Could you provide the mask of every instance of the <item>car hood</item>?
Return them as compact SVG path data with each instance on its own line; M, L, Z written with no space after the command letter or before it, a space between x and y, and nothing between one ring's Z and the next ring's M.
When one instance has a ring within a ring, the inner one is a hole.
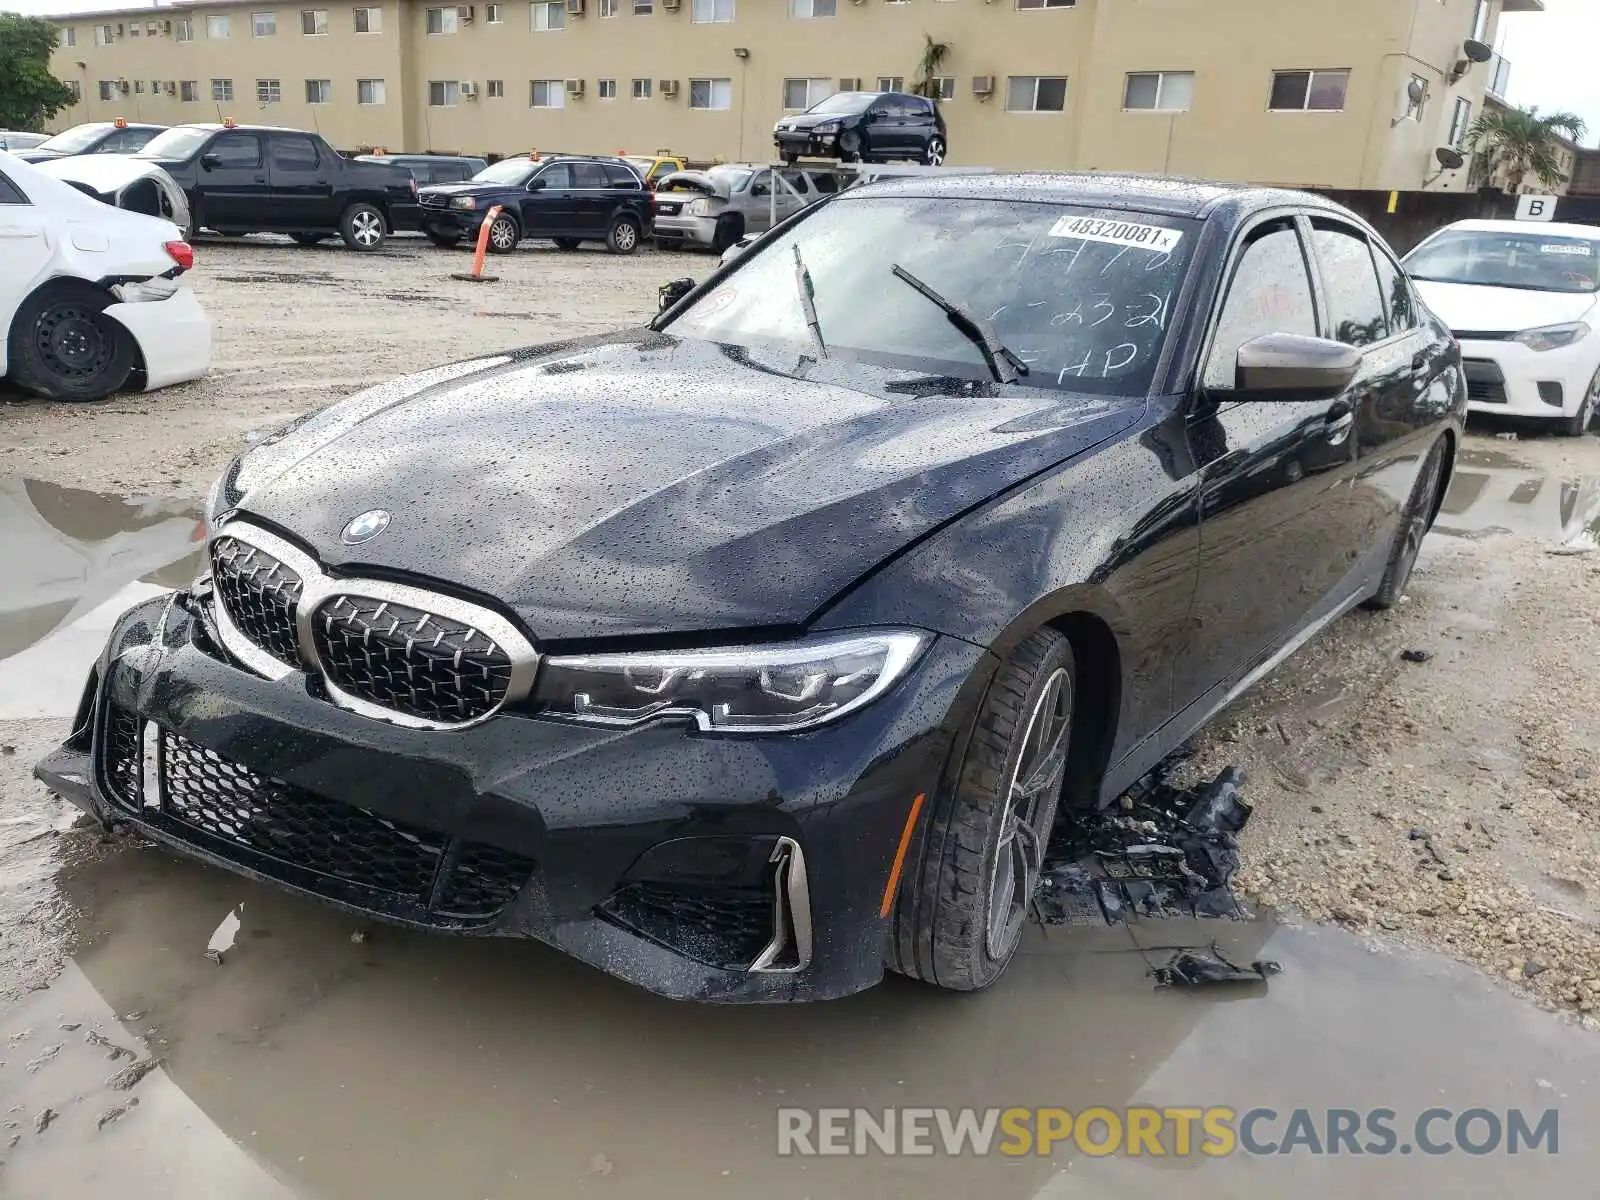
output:
M1414 284L1425 304L1454 331L1507 333L1580 320L1595 308L1597 296L1592 293L1561 293L1514 288L1434 282L1415 279Z
M73 156L67 155L54 151L41 151L36 148L10 152L16 157L25 162L36 163L50 161Z
M989 387L835 361L796 367L796 357L636 331L447 367L351 397L258 444L233 470L224 503L292 535L332 568L431 578L497 600L542 641L802 625L862 575L954 517L1128 427L1143 411L1140 403L1019 387ZM344 545L340 534L351 518L377 508L391 514L386 530L360 546Z
M476 182L461 182L459 183L426 185L417 189L418 196L431 195L455 196L460 195L481 195L501 193L521 190L518 185L508 183ZM405 168L392 167L396 170L405 170ZM381 164L368 164L376 167Z
M812 129L825 122L838 122L845 125L862 115L858 113L835 113L833 114L802 114L783 118L775 124L775 130L784 131L803 131Z
M727 199L731 193L728 184L705 172L689 171L673 172L657 181L656 189L657 195L670 195L676 192L692 192L711 197Z
M129 156L105 154L68 157L53 159L37 164L42 172L66 181L85 184L101 192L115 192L142 178L168 179L166 172L157 162L133 158Z

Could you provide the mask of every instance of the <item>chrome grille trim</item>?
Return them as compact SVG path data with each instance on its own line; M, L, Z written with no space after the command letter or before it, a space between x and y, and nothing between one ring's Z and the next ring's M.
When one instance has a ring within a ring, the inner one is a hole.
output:
M334 705L359 715L413 729L448 731L470 728L490 719L505 707L527 697L536 673L539 656L532 643L509 620L482 606L423 588L360 577L330 577L313 558L279 536L239 519L217 528L213 539L230 538L267 553L301 578L302 588L295 611L296 635L301 658L322 683ZM341 594L412 607L470 625L492 639L509 656L511 667L509 683L502 699L484 714L458 723L429 720L390 709L343 691L328 675L317 652L312 619L323 603ZM218 632L226 650L252 671L272 681L303 673L258 647L234 624L219 596L213 606Z

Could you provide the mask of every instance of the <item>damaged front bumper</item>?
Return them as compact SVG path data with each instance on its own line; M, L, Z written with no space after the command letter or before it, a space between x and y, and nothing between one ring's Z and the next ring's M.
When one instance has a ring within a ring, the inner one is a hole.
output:
M668 721L628 730L599 729L505 712L477 726L442 732L403 728L334 707L303 674L266 680L227 658L203 599L182 592L140 605L122 616L90 677L69 740L35 769L40 779L108 826L132 831L204 861L382 920L460 934L534 937L621 978L668 997L714 1001L791 1001L842 996L881 979L887 920L879 914L894 853L914 797L935 787L951 742L945 727L955 695L985 652L955 639L937 638L910 675L868 708L808 734L717 738Z

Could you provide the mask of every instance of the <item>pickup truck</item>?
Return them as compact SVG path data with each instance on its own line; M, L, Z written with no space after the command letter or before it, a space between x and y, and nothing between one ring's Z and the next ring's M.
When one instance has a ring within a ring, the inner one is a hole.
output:
M192 232L203 227L229 237L261 232L286 233L301 245L313 245L337 234L354 251L374 251L384 244L392 230L417 228L418 213L415 178L404 167L345 159L316 134L296 130L225 123L175 126L156 137L134 157L159 164L184 189L189 201Z

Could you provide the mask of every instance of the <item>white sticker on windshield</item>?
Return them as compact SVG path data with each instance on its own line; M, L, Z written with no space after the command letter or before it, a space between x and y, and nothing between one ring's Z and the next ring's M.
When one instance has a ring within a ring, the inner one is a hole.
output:
M1053 237L1078 239L1125 247L1146 249L1160 253L1170 253L1180 244L1183 235L1181 231L1160 227L1115 220L1081 217L1062 217L1050 228L1049 235Z
M1567 244L1541 244L1540 253L1584 256L1593 256L1593 250L1588 244L1569 243Z

